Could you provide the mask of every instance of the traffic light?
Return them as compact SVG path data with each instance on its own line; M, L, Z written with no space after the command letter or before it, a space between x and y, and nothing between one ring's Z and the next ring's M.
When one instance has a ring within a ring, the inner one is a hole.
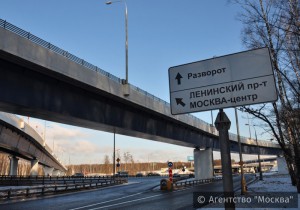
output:
M120 167L120 163L118 162L120 162L120 158L117 158L116 160L117 162L116 166L119 167Z

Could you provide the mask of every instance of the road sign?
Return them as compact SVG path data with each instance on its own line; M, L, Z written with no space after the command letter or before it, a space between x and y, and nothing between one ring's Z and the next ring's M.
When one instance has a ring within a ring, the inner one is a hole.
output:
M203 111L231 107L277 101L277 93L270 56L268 48L261 48L255 50L247 51L187 64L182 65L169 68L169 82L170 90L171 114L179 114Z
M120 162L120 158L117 158L116 161L119 162Z
M118 163L115 165L118 167L120 167L120 164Z
M173 163L172 162L168 162L168 167L172 167L173 165Z

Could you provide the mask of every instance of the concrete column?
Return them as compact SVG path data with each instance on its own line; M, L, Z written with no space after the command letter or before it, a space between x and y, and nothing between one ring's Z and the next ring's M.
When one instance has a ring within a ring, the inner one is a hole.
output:
M204 150L194 149L194 163L195 179L208 179L213 178L213 166L212 153L212 149L210 148Z
M14 176L17 175L18 164L18 160L20 160L15 156L10 156L10 167L9 174L10 176Z
M281 174L289 174L288 169L285 158L283 157L277 157L277 161L278 173Z
M36 159L32 160L31 159L31 163L30 176L37 176L38 174L38 165L39 161Z
M54 168L50 168L50 167L43 166L44 175L47 176L52 176Z
M60 176L60 172L61 173L58 169L54 169L52 173L52 176Z

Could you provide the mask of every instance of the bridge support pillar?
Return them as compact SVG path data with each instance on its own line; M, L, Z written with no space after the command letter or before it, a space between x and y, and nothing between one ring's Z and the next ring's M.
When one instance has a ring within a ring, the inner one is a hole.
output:
M50 167L43 166L43 171L45 176L52 176L54 168L50 168Z
M32 160L31 159L31 163L30 176L37 176L38 174L38 165L39 161L36 159Z
M17 175L18 164L19 158L18 158L15 156L9 156L10 161L10 165L9 174L10 176L14 176Z
M56 169L54 169L52 173L52 176L60 176L61 175L60 172L61 174L60 170Z
M278 173L281 174L289 174L288 169L285 158L283 157L277 157L277 161Z
M194 163L195 179L209 179L213 178L213 163L212 152L212 148L208 148L204 150L194 149Z

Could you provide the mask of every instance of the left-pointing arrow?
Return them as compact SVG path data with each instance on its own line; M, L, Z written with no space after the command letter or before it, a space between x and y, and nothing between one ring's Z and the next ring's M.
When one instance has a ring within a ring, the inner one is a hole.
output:
M182 98L176 98L176 102L178 106L179 104L183 106L184 108L185 104L182 100Z
M178 85L182 84L181 83L181 78L184 78L178 73L175 78L177 81Z

